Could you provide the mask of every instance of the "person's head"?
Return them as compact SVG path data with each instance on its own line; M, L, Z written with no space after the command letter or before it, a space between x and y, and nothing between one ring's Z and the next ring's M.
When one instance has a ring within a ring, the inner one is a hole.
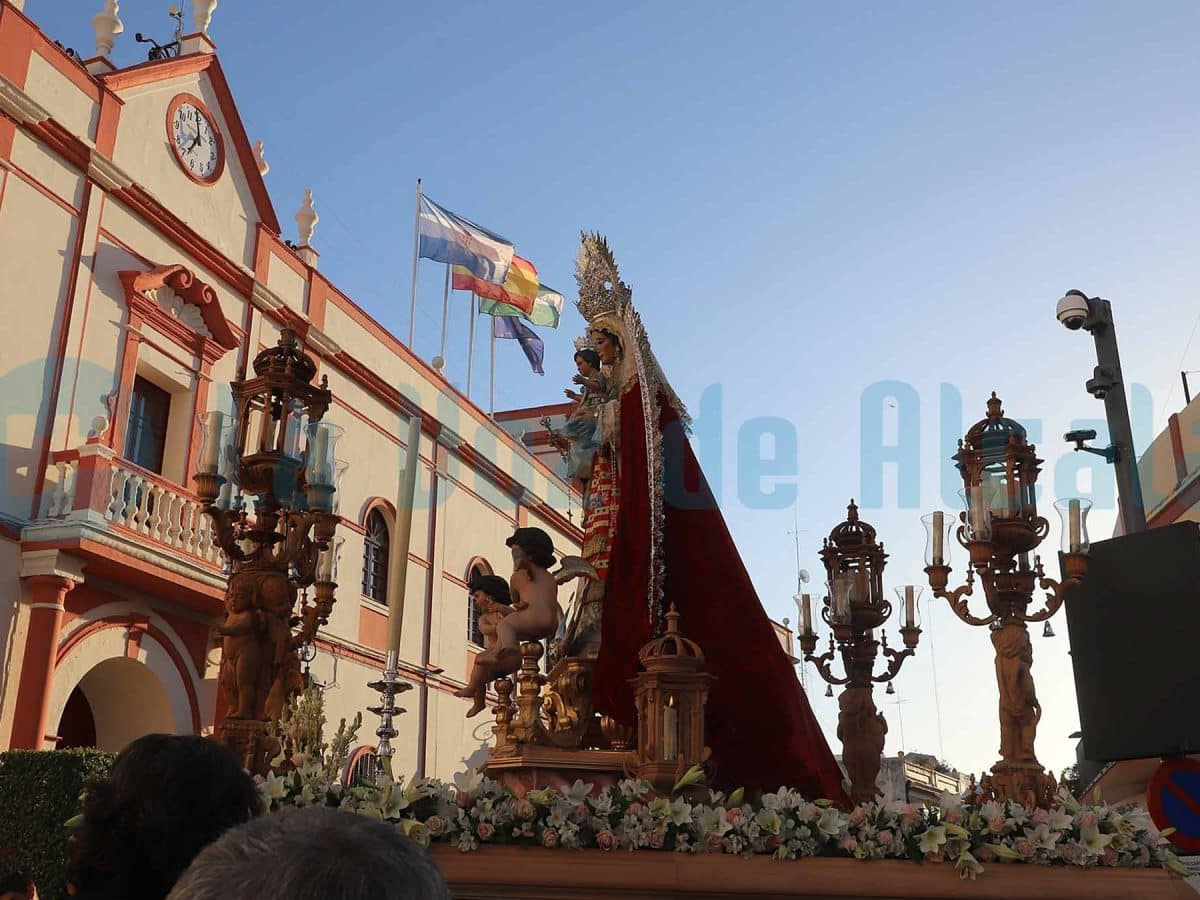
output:
M107 777L90 783L85 791L81 823L74 829L68 852L67 877L78 897L117 896L131 900L162 900L198 852L229 828L247 821L260 811L260 801L252 780L233 753L213 740L199 736L151 734L135 740L120 753Z
M494 575L476 575L468 585L468 589L474 602L481 606L489 600L505 605L511 605L512 602L508 583L504 578Z
M0 900L37 900L37 893L33 881L22 872L16 871L0 877Z
M506 540L506 545L512 549L514 565L518 565L526 559L538 566L548 569L555 565L556 560L553 551L553 543L547 532L535 527L522 527L516 529L513 535Z
M169 896L174 900L268 900L275 897L291 900L369 900L449 900L450 894L440 871L421 846L406 837L397 826L350 812L324 807L290 808L262 817L231 830L197 856Z
M600 361L606 365L610 365L616 360L622 349L619 337L614 333L606 329L598 328L590 330L590 338Z
M597 352L591 349L582 349L575 353L574 358L577 368L580 374L587 376L591 375L598 371L601 365L601 361Z

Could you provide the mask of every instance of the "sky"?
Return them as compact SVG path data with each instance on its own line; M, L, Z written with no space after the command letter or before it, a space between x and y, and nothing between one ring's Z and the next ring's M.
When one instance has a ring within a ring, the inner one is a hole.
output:
M795 621L796 551L819 587L819 545L854 497L888 549L887 586L924 583L922 514L957 502L941 476L956 441L997 390L1009 415L1026 423L1044 458L1041 509L1055 526L1044 552L1051 561L1058 536L1051 500L1071 494L1094 498L1093 540L1112 533L1113 474L1098 458L1072 454L1060 436L1072 427L1097 427L1104 440L1103 407L1082 388L1095 363L1091 340L1056 323L1054 303L1070 287L1112 299L1140 449L1183 404L1179 371L1200 366L1195 162L1200 138L1194 93L1200 72L1195 46L1200 8L1186 3L836 4L757 2L363 4L262 1L218 6L210 30L251 139L265 141L269 188L288 237L305 187L315 192L321 270L395 334L408 335L415 179L432 199L510 238L548 284L573 297L572 265L581 228L606 233L668 378L695 416L697 450L768 613ZM964 771L981 772L998 758L997 692L988 633L956 621L944 601L922 602L922 643L896 680L897 696L876 695L889 722L887 749L934 753ZM1034 673L1044 712L1038 732L1038 757L1056 773L1072 761L1078 720L1065 620L1058 615L1050 639L1034 628ZM533 375L514 341L497 347L496 408L557 403L572 374L572 343L584 321L569 308L558 331L546 331L546 376ZM427 360L440 350L443 268L427 261L419 269L415 348ZM132 34L169 35L166 4L125 0L114 61L125 66L144 58ZM52 37L91 55L90 15L78 5L28 0L26 10ZM469 310L462 294L452 296L446 354L450 381L465 384ZM809 668L809 697L835 749L836 706ZM476 347L472 397L487 408L487 347Z

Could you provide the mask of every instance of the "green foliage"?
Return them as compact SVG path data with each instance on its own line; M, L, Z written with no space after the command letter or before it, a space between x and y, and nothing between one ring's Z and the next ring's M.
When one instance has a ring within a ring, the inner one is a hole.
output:
M33 878L41 897L52 898L61 896L65 889L64 869L68 835L66 822L79 812L81 795L88 778L107 774L114 758L112 754L90 749L73 749L58 751L31 751L17 750L0 753L0 850L3 854L0 871L20 869Z

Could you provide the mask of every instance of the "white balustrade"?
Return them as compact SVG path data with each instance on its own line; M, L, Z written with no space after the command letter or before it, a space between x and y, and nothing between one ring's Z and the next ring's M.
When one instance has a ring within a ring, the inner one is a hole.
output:
M54 462L57 475L57 481L51 496L51 501L47 515L51 518L63 517L69 513L73 507L79 463L78 459Z
M208 563L222 565L225 555L215 543L211 521L203 513L201 503L191 495L159 482L119 459L113 459L107 507L101 511L107 521L156 542ZM51 515L57 510L69 510L73 504L74 472L65 473L70 479L67 487L62 487L64 474L60 471L60 487L55 490Z

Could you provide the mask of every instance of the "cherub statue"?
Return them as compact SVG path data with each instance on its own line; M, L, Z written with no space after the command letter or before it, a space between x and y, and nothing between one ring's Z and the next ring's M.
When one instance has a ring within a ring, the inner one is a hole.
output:
M873 797L887 730L886 720L876 710L870 689L850 687L843 691L839 698L839 709L837 736L843 743L843 761L851 782L854 799L864 802Z
M1027 630L1018 624L1010 623L990 634L996 650L995 665L1000 694L1001 756L1005 762L1035 762L1034 745L1037 726L1040 720L1041 710L1031 673L1032 649Z
M593 459L600 445L597 433L599 426L599 410L603 404L614 399L611 378L601 370L601 360L596 351L582 346L573 357L579 372L571 380L584 389L581 393L565 388L565 395L578 403L568 418L563 434L551 437L566 454L568 476L586 482L591 476Z
M561 610L557 601L557 582L549 570L556 563L551 538L544 530L534 527L521 527L505 543L511 548L514 568L510 583L512 612L498 620L496 627L496 643L477 657L470 680L465 687L454 692L456 696L477 699L491 680L516 671L521 665L520 642L541 640L555 635L561 616Z
M226 695L230 700L230 718L254 718L262 661L260 633L263 629L262 615L255 607L256 582L252 579L235 577L228 593L228 608L224 622L214 629L222 636L222 663L219 677Z
M474 577L468 586L473 601L479 611L477 623L484 640L485 651L494 648L497 642L497 625L503 618L513 612L513 605L508 582L501 577L493 575L482 575ZM479 680L474 696L474 702L466 717L472 717L482 711L486 702L486 680Z

